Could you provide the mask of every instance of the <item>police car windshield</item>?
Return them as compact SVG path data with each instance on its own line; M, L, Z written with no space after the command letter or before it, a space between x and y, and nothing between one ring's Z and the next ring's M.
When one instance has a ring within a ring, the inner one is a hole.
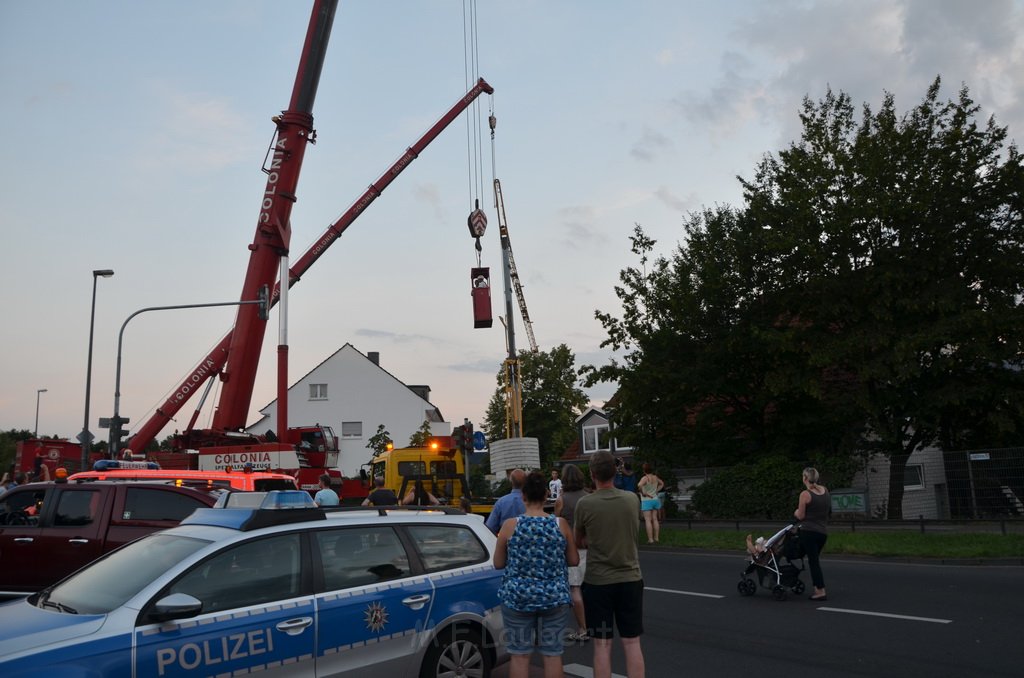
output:
M156 533L147 536L113 552L80 571L37 599L35 604L42 607L72 611L82 614L106 614L119 607L188 556L209 544L209 541L188 537Z

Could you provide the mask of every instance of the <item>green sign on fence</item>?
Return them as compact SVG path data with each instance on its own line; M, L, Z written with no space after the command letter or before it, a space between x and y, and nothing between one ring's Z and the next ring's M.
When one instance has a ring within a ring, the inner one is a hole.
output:
M866 492L862 490L849 489L831 490L831 504L833 513L867 513L867 503Z

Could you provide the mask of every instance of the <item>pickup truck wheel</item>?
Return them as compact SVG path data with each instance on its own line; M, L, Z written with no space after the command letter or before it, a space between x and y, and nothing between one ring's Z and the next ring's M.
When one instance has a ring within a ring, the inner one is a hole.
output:
M479 631L463 626L453 626L444 630L435 638L426 655L420 674L420 678L442 678L455 677L486 678L490 676L492 660L488 649L484 647Z

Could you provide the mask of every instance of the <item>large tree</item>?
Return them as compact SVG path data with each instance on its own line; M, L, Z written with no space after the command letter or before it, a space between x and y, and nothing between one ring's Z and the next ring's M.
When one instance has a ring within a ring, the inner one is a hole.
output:
M538 438L542 463L549 464L560 456L576 437L575 419L588 404L588 398L579 385L579 374L575 364L575 356L564 343L548 351L520 351L518 357L522 395L523 435ZM504 368L497 375L498 386L488 406L483 426L489 441L506 438L506 395L504 385Z
M598 312L609 334L607 344L625 351L623 362L590 369L589 380L617 380L620 385L618 418L642 449L686 445L685 450L728 462L743 451L804 453L846 450L854 440L860 449L884 452L891 461L889 517L901 517L904 470L908 456L921 446L979 444L1022 432L1022 286L1024 271L1024 165L1005 128L976 120L979 111L964 87L955 101L940 102L937 79L918 106L900 117L890 94L876 113L865 106L858 121L849 97L829 91L821 101L804 100L801 138L776 156L767 155L744 186L744 209L717 208L689 217L683 243L670 259L659 258L646 268L653 245L638 231L633 243L644 267L624 270L617 291L623 306L622 318Z

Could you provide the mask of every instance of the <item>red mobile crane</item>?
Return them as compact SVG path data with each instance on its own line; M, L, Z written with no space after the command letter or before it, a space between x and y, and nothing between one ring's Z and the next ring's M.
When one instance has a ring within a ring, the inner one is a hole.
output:
M180 450L198 450L199 455L189 455L188 465L253 463L257 468L278 468L297 473L300 485L315 484L315 477L336 465L338 446L330 427L298 427L279 432L277 442L243 432L250 405L266 323L253 305L241 305L238 310L235 326L185 378L161 407L142 424L126 447L142 451L206 381L218 374L224 383L211 429L194 430L195 414L184 432L175 436L175 447ZM274 285L270 306L276 305L281 297L281 282L273 283L282 258L287 255L291 232L289 219L306 142L315 142L311 111L337 0L316 0L309 26L289 109L274 118L278 130L264 169L268 177L241 297L242 301L255 298L261 285ZM417 156L482 93L493 94L493 88L481 78L473 87L352 204L288 270L288 288L294 285L318 258ZM279 384L279 400L287 401L287 383ZM111 434L112 446L121 436L120 432Z

